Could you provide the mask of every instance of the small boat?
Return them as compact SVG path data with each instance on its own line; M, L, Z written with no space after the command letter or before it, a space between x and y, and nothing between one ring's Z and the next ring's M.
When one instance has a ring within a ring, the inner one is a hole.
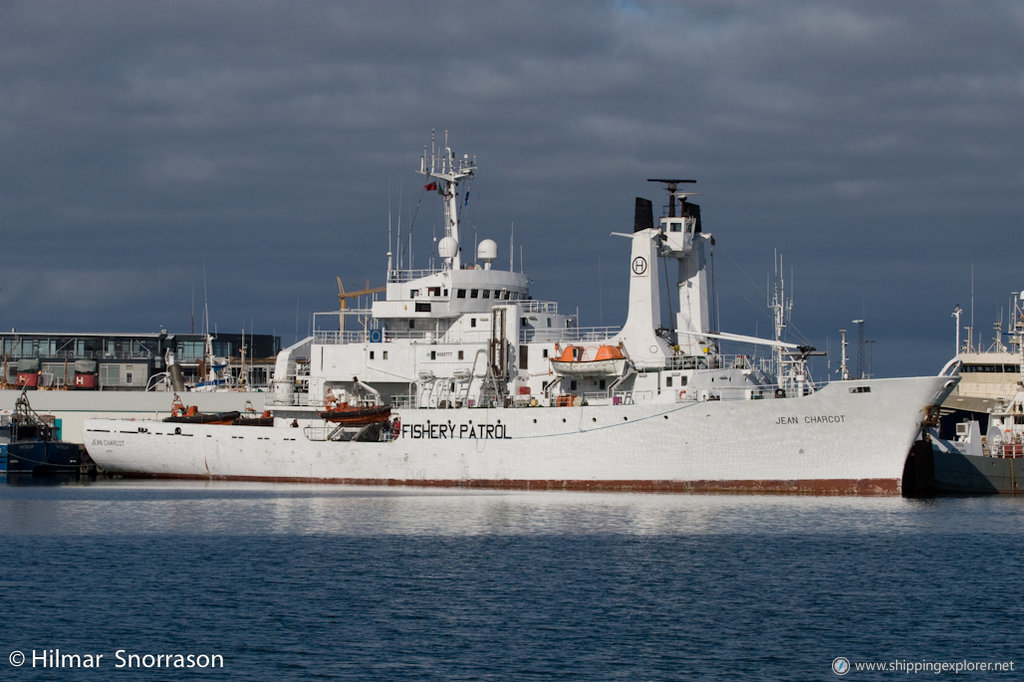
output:
M354 406L347 403L340 403L335 406L324 410L319 413L320 418L326 421L351 426L362 426L385 422L391 417L391 407L383 405L359 406Z
M250 402L246 402L245 411L238 416L232 423L232 425L239 426L273 426L274 422L274 418L269 410L265 410L258 414L252 406Z
M627 359L619 346L610 345L588 346L569 345L562 349L556 345L557 359L551 360L552 369L560 375L577 376L622 376L626 367Z
M15 411L2 415L0 422L0 440L5 440L6 470L9 475L22 475L45 476L64 474L78 475L95 473L96 465L82 447L75 443L62 442L57 436L57 428L51 416L37 414L31 407L24 390L16 402Z
M170 416L163 419L164 422L186 423L193 424L215 424L230 425L242 414L238 411L231 411L212 413L199 413L197 406L184 406L177 395L175 395Z
M1014 494L1024 493L1024 391L1020 391L1009 403L1000 405L991 413L988 432L983 438L978 420L962 422L956 425L956 438L951 441L932 435L932 492L939 494L989 494L993 493Z

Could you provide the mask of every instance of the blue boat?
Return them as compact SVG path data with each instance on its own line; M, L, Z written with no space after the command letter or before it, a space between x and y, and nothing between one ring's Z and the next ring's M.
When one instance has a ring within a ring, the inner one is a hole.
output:
M95 474L96 465L80 445L60 441L59 430L53 419L37 414L30 406L24 390L17 400L13 411L7 414L0 415L0 441L2 441L3 459L8 477L22 475L38 476Z

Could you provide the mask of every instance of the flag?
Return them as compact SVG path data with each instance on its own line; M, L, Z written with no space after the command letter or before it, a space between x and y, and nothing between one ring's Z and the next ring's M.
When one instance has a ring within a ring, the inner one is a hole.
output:
M432 182L424 186L424 190L429 191L436 191L437 189L437 184L436 182Z

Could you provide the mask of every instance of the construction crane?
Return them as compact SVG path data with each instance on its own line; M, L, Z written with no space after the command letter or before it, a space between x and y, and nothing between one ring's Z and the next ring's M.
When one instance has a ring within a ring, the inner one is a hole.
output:
M380 287L370 288L368 279L367 279L365 288L361 290L352 292L347 292L344 290L340 276L338 276L337 281L339 293L338 294L340 309L345 311L347 299L354 298L365 295L369 295L386 291L386 287Z

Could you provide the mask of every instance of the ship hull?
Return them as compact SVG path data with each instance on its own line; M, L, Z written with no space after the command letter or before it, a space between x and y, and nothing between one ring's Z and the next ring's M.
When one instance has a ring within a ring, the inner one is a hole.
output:
M402 423L395 439L385 442L321 441L327 429L313 421L291 428L289 419L277 419L274 427L165 424L161 422L87 419L83 435L89 453L103 469L130 475L216 479L501 488L666 491L781 492L852 494L899 494L905 460L929 406L939 403L949 389L945 376L832 383L816 393L802 398L580 406L559 408L483 408L395 410Z
M969 495L988 494L1018 494L1024 491L1024 458L1002 457L963 454L959 452L936 448L933 451L933 494Z

